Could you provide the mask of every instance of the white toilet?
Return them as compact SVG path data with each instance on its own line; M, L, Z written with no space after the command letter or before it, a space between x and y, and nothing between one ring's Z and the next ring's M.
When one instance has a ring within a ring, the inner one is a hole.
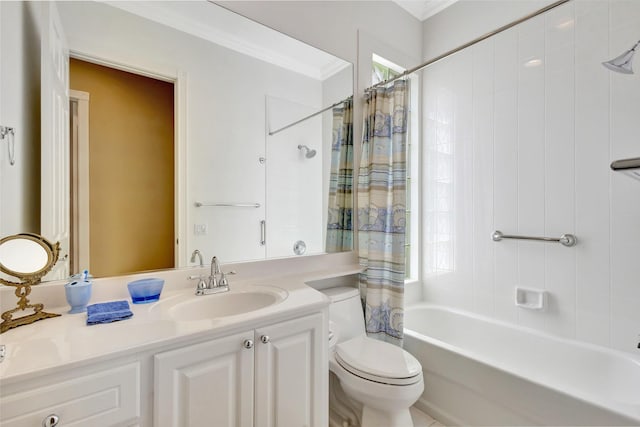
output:
M365 331L364 318L358 290L350 287L339 287L321 290L331 299L330 311L329 352L329 368L336 376L344 393L362 406L361 423L363 427L413 427L409 409L417 400L423 392L424 386L421 364L412 355L397 346L367 337Z

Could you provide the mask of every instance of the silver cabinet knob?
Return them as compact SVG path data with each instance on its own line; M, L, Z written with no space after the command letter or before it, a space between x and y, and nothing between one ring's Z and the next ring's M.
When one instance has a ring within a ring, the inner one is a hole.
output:
M245 349L249 349L253 348L254 342L252 341L254 340L246 339L243 344L243 345Z
M262 335L260 339L261 339L261 342L265 344L269 342L270 341L270 337L266 335Z
M54 427L58 426L59 421L59 417L55 414L51 414L47 416L46 416L43 421L42 423L42 427Z

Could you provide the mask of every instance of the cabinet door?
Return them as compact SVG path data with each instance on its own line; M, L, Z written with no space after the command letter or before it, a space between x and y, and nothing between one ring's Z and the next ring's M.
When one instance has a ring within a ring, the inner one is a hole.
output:
M325 427L329 424L327 418L328 410L327 402L328 396L328 363L325 320L321 313L265 327L256 330L256 389L255 402L256 408L255 427Z
M210 426L249 427L253 425L254 348L245 348L245 340L252 341L255 335L250 331L162 353L155 356L154 426L159 427L171 426L176 427L203 427Z

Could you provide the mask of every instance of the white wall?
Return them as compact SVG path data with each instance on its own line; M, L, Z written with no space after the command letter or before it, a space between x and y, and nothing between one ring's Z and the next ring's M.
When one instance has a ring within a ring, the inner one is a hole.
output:
M599 64L629 49L640 37L640 2L628 0L574 1L433 65L424 72L423 113L425 141L423 186L424 206L424 295L427 300L473 311L505 321L563 336L635 353L640 329L640 262L640 182L609 170L611 160L639 156L640 76L614 74ZM541 6L539 2L522 2L512 8L504 2L462 2L425 22L425 58L450 48L454 37L472 39L477 21L503 25L491 17L525 14ZM578 245L570 249L557 244L520 241L493 242L489 237L496 228L506 233L558 237L565 232L577 235ZM546 311L531 311L514 306L514 286L544 289L550 296ZM451 36L442 37L444 27Z
M23 232L40 232L40 173L39 169L40 143L40 61L39 8L37 3L23 2L0 2L0 125L15 128L15 163L12 167L9 162L8 147L9 136L0 141L0 237ZM32 55L24 55L28 51Z

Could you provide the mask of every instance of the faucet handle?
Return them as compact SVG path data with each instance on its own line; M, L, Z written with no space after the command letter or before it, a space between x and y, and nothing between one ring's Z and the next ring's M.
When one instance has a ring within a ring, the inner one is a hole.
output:
M207 287L207 284L205 280L206 276L202 275L190 275L189 277L188 275L188 280L198 280L198 283L196 287L196 295L201 295Z
M228 287L229 285L228 281L226 277L226 273L222 272L221 275L221 277L219 281L219 286L222 287Z

